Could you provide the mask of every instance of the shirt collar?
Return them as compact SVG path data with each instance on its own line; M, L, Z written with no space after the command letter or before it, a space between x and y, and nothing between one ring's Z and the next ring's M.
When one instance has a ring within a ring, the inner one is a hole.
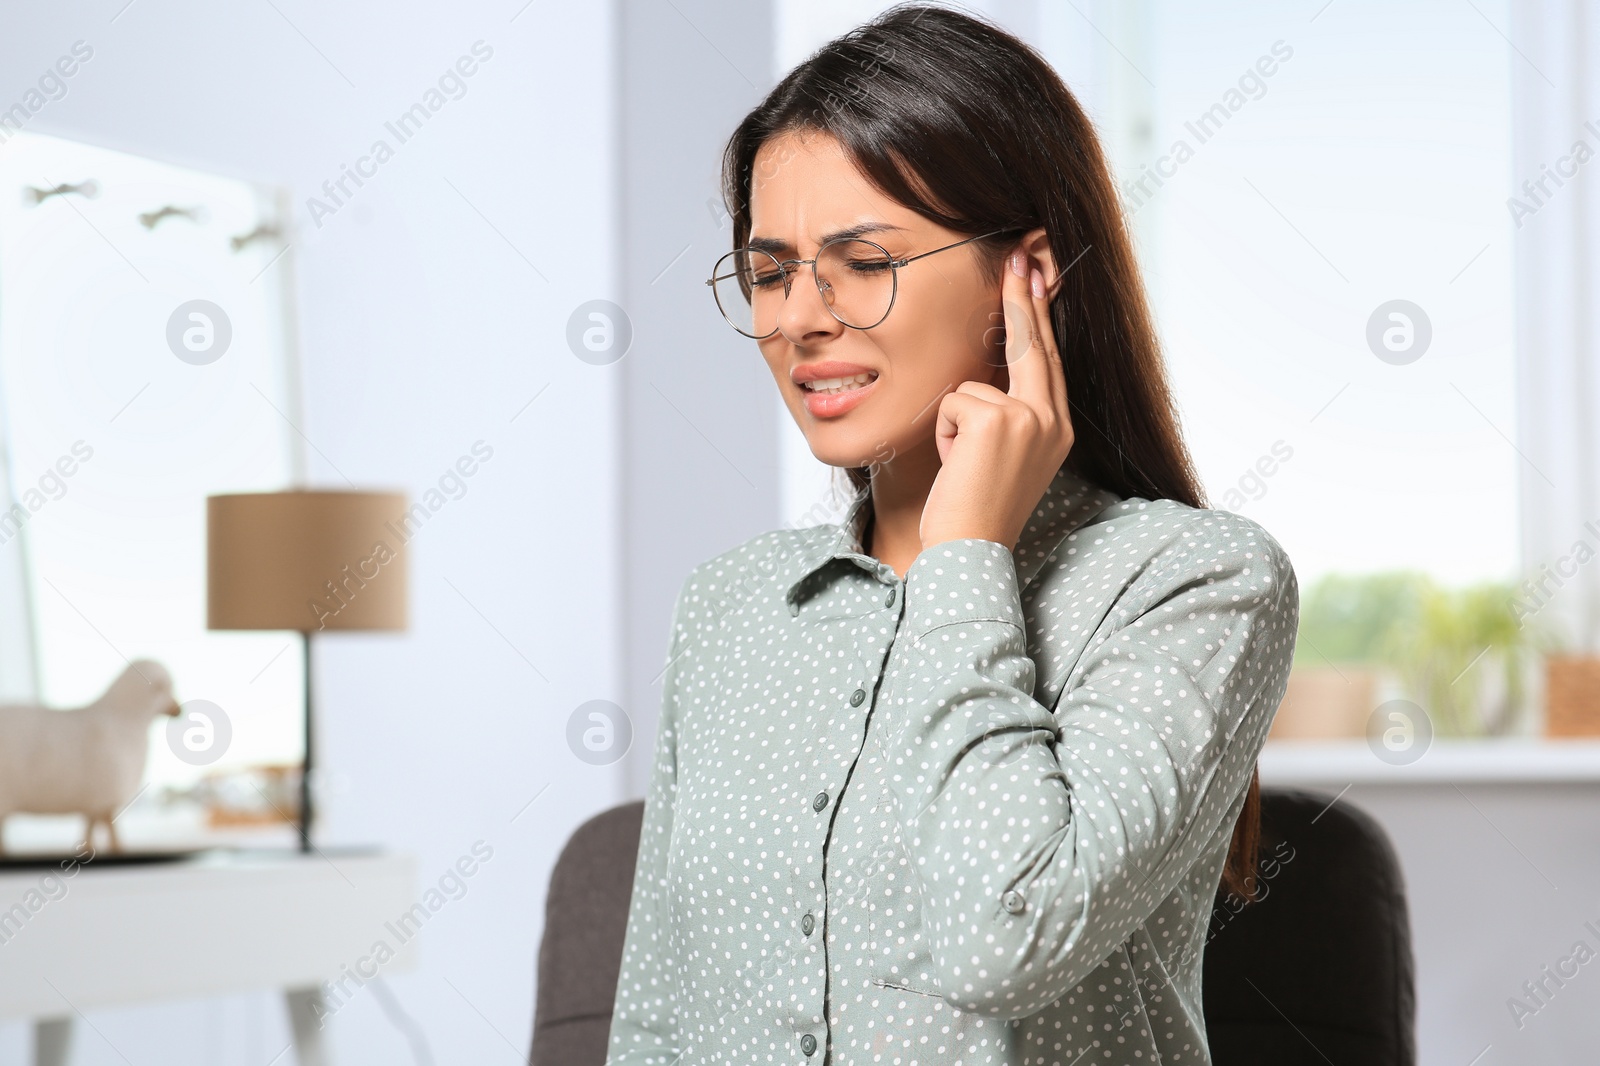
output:
M1030 517L1013 552L1020 589L1026 589L1062 540L1070 533L1122 498L1063 467L1058 471ZM892 569L864 552L861 539L868 515L869 496L864 495L852 503L839 523L813 526L781 576L787 603L793 613L804 596L805 582L834 559L848 559L865 568L892 578Z

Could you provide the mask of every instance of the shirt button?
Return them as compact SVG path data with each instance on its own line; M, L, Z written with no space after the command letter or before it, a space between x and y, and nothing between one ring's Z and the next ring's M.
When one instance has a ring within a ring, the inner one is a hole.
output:
M864 689L858 688L850 695L850 702L852 706L860 706L866 696Z
M813 1034L807 1033L801 1037L800 1045L803 1052L808 1056L814 1053L818 1044Z
M814 929L814 919L812 913L807 913L802 918L800 923L803 934L807 936L811 935Z
M829 797L827 792L823 791L818 793L813 801L813 810L820 812L828 805Z
M893 607L896 599L896 592L891 589L887 594L885 600L885 607Z
M1025 900L1021 893L1014 890L1009 890L1001 896L1002 907L1011 914L1021 914L1025 908Z

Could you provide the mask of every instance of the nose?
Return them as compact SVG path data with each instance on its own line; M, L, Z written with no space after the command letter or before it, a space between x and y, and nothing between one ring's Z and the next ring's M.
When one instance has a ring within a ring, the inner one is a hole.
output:
M828 308L824 294L828 289L828 282L816 278L814 262L788 264L790 275L789 290L778 316L778 329L791 343L814 342L838 334L844 327Z

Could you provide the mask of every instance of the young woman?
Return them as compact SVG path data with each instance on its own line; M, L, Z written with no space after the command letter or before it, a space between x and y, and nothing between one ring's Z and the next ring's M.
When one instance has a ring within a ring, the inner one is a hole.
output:
M1202 507L1111 179L1089 122L1056 74L1025 44L992 26L946 9L901 6L820 50L785 78L732 134L723 169L736 249L715 265L710 285L728 323L753 340L816 457L849 473L858 494L842 524L767 533L694 569L678 599L610 1041L610 1064L1051 1064L1208 1063L1200 990L1201 952L1219 881L1247 892L1256 830L1254 764L1286 683L1299 610L1295 577L1281 546L1251 520Z

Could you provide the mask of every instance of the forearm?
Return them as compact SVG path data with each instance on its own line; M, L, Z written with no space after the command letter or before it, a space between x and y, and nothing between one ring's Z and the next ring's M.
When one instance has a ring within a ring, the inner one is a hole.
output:
M1179 586L1171 598L1107 636L1084 660L1054 713L1034 700L1035 679L1010 552L996 542L959 540L920 555L907 574L907 623L913 640L907 676L888 712L887 751L899 764L893 775L906 842L922 886L925 927L945 997L964 1009L1011 1018L1032 1014L1075 988L1142 923L1222 829L1228 808L1248 778L1250 761L1222 758L1253 695L1245 685L1202 684L1198 676L1221 661L1225 681L1251 638L1250 614L1231 601L1225 618L1200 616L1191 608L1223 592Z

